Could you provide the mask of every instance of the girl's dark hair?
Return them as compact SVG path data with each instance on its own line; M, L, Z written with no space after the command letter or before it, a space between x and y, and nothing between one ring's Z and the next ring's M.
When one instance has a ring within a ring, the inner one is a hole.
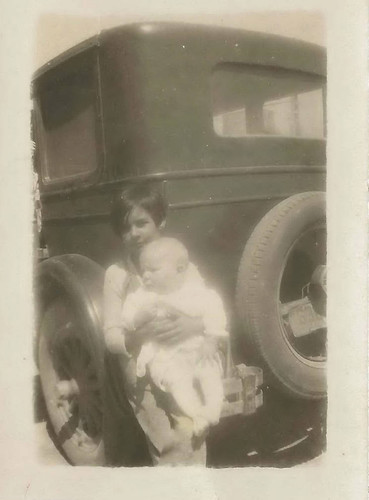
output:
M146 210L150 215L158 227L165 219L167 211L167 203L163 196L157 191L146 184L137 184L123 190L114 200L111 212L111 224L115 233L120 236L126 231L127 219L133 208L138 206Z

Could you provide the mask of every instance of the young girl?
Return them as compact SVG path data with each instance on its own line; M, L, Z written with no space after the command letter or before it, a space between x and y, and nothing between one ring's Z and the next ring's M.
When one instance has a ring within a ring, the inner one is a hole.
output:
M175 408L157 387L146 377L136 380L136 360L142 344L146 338L154 338L158 342L169 344L196 335L202 335L204 331L202 318L189 316L178 310L173 309L170 318L155 318L134 331L127 331L122 336L121 314L127 291L134 291L139 287L141 282L138 271L138 261L141 248L146 244L159 238L165 225L166 211L166 203L160 194L146 185L136 185L123 191L114 203L111 215L113 229L122 242L122 259L107 269L104 284L104 333L107 349L120 357L124 375L126 395L138 421L146 436L149 450L154 465L179 464L206 464L206 447L204 441L194 442L188 424L188 418ZM130 355L126 356L126 346Z

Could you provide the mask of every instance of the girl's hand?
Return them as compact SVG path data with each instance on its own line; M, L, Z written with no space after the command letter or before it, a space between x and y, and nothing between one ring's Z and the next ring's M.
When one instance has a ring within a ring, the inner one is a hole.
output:
M184 340L187 338L194 336L202 335L204 331L204 327L202 319L199 317L191 317L173 307L165 306L167 307L168 317L155 319L146 325L152 328L150 337L157 341L166 344L174 344Z
M157 305L154 303L149 303L151 304L147 304L139 310L136 314L134 319L134 323L136 326L136 330L142 327L145 323L149 323L152 320L157 316Z

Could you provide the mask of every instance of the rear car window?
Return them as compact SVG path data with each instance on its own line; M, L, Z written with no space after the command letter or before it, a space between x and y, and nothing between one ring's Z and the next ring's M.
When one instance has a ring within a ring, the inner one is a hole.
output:
M41 169L44 182L53 182L78 177L84 177L96 169L98 165L97 136L98 131L97 118L98 110L97 75L96 58L92 53L83 57L79 56L58 68L57 71L48 75L40 86L37 99L38 105L39 139L42 145Z
M214 130L217 135L225 137L243 137L259 135L268 135L307 138L325 138L325 83L322 77L301 72L272 67L264 67L235 63L225 63L217 66L212 74L211 88Z

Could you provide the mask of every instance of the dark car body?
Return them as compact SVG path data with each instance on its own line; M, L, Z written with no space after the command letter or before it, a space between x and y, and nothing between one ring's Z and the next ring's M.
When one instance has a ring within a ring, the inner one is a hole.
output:
M259 220L279 201L304 191L325 191L325 85L326 63L325 50L321 47L292 39L234 29L164 23L146 23L124 26L103 32L54 59L37 72L33 83L35 152L35 168L38 174L42 209L42 240L50 258L66 254L82 254L105 268L120 257L121 244L108 225L113 195L123 188L138 182L149 182L163 193L169 202L167 232L180 238L188 247L191 258L209 284L219 290L230 314L234 358L238 361L253 361L248 352L239 348L240 329L234 309L234 295L240 259L246 243ZM300 440L313 420L319 430L314 449L324 446L321 429L324 422L325 402L292 401L289 397L265 387L265 407L250 418L266 437L264 448L282 448L285 443ZM310 93L315 104L318 94L321 102L316 130L299 130L299 126L283 121L285 112L290 117L300 95ZM239 462L228 453L228 464ZM297 420L303 421L303 431L297 430ZM275 123L260 122L274 117ZM212 438L216 448L218 438Z

